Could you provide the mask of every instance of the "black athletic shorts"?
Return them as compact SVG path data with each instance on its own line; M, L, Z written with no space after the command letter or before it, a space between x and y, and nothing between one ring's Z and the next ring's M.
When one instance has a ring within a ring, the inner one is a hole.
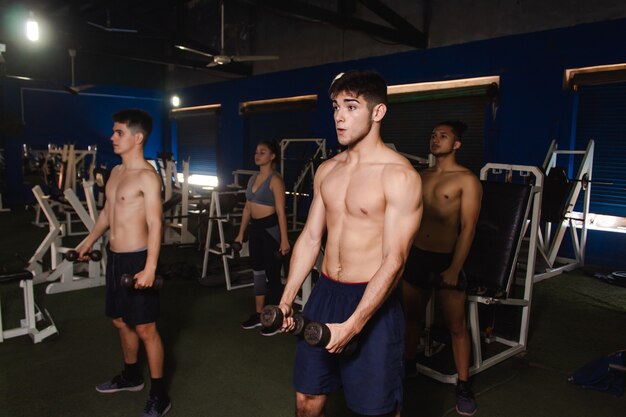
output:
M441 285L441 278L440 274L448 268L453 260L453 253L442 253L426 251L412 246L406 263L403 275L403 280L412 285L419 288L428 290L433 289L443 289ZM447 289L453 289L464 292L467 285L466 275L461 271L455 288L444 288Z
M112 252L109 248L107 261L106 280L106 306L105 311L107 316L113 318L121 318L127 325L137 325L155 322L158 317L160 308L159 291L155 289L149 289L137 290L133 288L123 288L120 283L122 274L136 274L144 269L147 256L147 249L135 252L121 253Z

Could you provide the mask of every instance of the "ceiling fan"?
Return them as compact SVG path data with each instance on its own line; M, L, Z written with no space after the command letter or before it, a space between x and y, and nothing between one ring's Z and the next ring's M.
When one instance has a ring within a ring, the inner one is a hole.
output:
M182 45L173 45L178 49L211 58L213 61L206 65L208 67L213 67L228 64L232 62L246 62L261 61L276 60L280 57L273 55L231 55L225 54L224 41L224 1L222 0L220 4L221 21L220 26L220 54L212 54Z
M75 50L71 49L68 51L71 59L71 85L68 85L55 81L37 78L21 75L16 75L6 74L5 67L6 62L3 54L6 50L6 45L0 43L0 79L5 78L13 79L23 81L31 81L53 86L61 89L74 95L78 94L84 90L88 89L94 86L93 84L79 85L75 85L74 70L74 58L76 54Z
M77 86L75 83L75 71L74 60L76 56L76 49L69 49L68 52L70 57L71 63L71 86L65 86L65 88L75 95L82 91L89 89L95 85L93 84L86 84Z
M110 32L132 33L136 33L139 31L135 29L131 29L111 27L110 11L107 7L106 12L106 26L101 24L96 23L91 21L87 21L87 24L105 31Z

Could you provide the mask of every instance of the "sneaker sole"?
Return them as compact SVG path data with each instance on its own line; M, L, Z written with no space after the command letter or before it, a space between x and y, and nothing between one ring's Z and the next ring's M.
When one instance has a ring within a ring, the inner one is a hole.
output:
M459 407L454 407L456 408L456 412L460 415L465 416L473 416L476 412L476 410L470 413L465 412L461 412L458 408Z
M241 328L247 330L255 329L257 327L261 327L261 323L257 323L259 324L256 324L252 326L245 326L241 325Z
M258 332L263 336L264 336L268 337L276 335L282 332L279 330L276 331L269 333Z
M136 386L130 387L121 388L113 389L100 389L97 387L95 388L97 392L104 393L106 394L119 392L123 391L127 391L134 392L141 391L144 387L145 383L141 383L141 384Z
M165 408L161 414L161 416L163 416L167 413L169 412L172 407L172 403L170 402L166 408Z

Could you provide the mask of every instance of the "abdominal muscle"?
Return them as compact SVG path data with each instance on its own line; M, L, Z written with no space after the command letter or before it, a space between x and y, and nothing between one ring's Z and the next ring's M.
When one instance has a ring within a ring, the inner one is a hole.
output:
M333 224L333 220L328 218L328 234L322 271L330 278L338 281L350 283L367 283L382 265L382 223L373 219L346 219L340 220L338 225Z
M113 217L110 222L111 226L110 231L109 244L112 251L120 253L131 252L147 247L148 233L144 210L138 207L134 208L130 207L132 205L124 205L123 209L120 207L113 208Z

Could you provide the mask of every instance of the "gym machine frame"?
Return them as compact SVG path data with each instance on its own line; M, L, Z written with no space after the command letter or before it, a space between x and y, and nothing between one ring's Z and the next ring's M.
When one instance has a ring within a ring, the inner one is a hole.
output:
M473 364L469 369L469 374L474 375L526 350L533 284L533 273L535 265L540 218L541 203L544 175L538 167L530 166L488 163L481 169L480 180L487 180L489 173L514 172L519 172L521 177L531 175L535 177L525 214L525 223L517 241L511 270L509 271L508 284L506 290L507 296L515 279L516 266L524 272L523 284L524 291L522 298L515 298L475 295L467 295L468 311L468 328L472 346ZM511 339L500 336L490 335L481 335L478 311L478 304L512 306L521 308L522 312L519 332L516 337ZM459 374L445 374L417 362L416 366L418 372L444 383L456 383ZM506 346L504 350L488 358L483 358L481 339L490 344L496 342ZM434 300L432 296L426 312L426 329L432 327L434 316ZM520 249L525 241L528 245L528 258L524 261L519 258ZM425 331L425 349L428 351L432 345L429 339L430 332Z
M308 138L306 139L284 139L280 140L281 158L280 172L284 179L285 154L288 147L291 143L313 142L316 146L314 154L307 162L294 183L291 192L293 197L292 214L292 226L291 231L297 231L299 226L304 226L304 223L297 221L297 216L298 198L301 194L301 187L308 174L310 174L312 179L314 178L315 170L314 161L318 158L327 158L325 139L321 138Z
M173 207L167 215L167 219L164 223L164 244L192 244L196 242L195 236L188 231L189 207L189 193L190 189L188 180L189 176L189 161L183 161L183 177L184 179L182 183L178 182L176 167L174 161L169 160L165 162L164 174L162 175L164 184L165 194L165 201L170 200L174 193L180 193L181 197L180 203ZM174 183L178 188L173 189L172 184L172 178L175 178ZM159 164L162 168L162 163L160 159Z
M234 254L226 253L229 246L225 239L223 224L231 220L232 214L223 215L219 197L223 195L245 194L245 190L237 191L213 191L211 195L211 201L208 216L208 227L206 236L204 257L203 262L202 277L207 277L209 258L210 254L214 254L221 257L227 290L232 290L252 286L253 282L239 285L233 285L231 280L229 263L228 260L234 258ZM217 249L210 248L212 234L214 230L214 222L218 231L219 241ZM244 242L239 255L243 257L249 256L248 242Z
M61 259L62 255L70 249L62 246L61 239L65 234L64 225L59 224L47 198L39 186L35 186L32 191L48 221L50 230L29 261L27 268L33 275L35 284L46 282L51 282L46 288L46 294L51 294L105 285L106 254L104 251L102 260L98 262L89 262L88 271L88 277L74 275L74 263ZM93 183L88 181L83 183L89 214L85 209L72 190L68 189L64 192L64 196L76 212L89 232L93 229L98 215L93 190ZM42 269L42 261L49 248L51 256L51 269L45 273ZM93 246L93 250L101 250L104 238L100 238Z
M48 160L55 155L60 155L64 168L59 174L58 188L63 193L70 188L76 195L77 181L77 173L84 169L84 165L87 157L91 155L90 170L89 168L90 181L93 181L93 170L96 165L97 146L93 145L88 146L87 150L76 150L74 144L66 144L62 147L58 147L54 145L48 145L47 151L42 151L44 156L44 162L42 168L47 173ZM65 235L72 236L86 234L83 232L73 232L72 223L80 223L80 220L72 220L72 211L67 211L67 205L60 201L49 200L52 208L57 207L65 214L66 219L64 223L66 227ZM43 227L46 223L41 221L41 207L37 205L33 224L39 227Z
M51 335L59 333L53 320L47 310L40 310L34 300L32 272L24 271L8 277L11 281L16 280L20 281L20 286L23 290L24 318L20 320L20 326L5 331L3 327L2 309L0 304L0 343L7 339L24 335L29 335L34 343L38 343ZM36 323L44 319L44 314L50 325L40 330L36 328ZM1 278L7 278L6 276Z
M575 182L568 197L565 215L559 224L554 224L550 222L545 222L539 233L538 249L539 257L536 267L544 270L535 272L534 281L538 282L571 270L584 266L587 231L588 226L594 151L594 141L590 140L585 150L558 150L556 141L552 141L543 165L545 176L549 175L551 169L557 167L557 157L562 154L572 158L576 155L581 155L582 157L577 174L573 181ZM569 229L575 258L558 257L558 252L561 246L565 233ZM581 191L584 191L582 220L571 216ZM575 224L576 220L581 222L580 235ZM574 162L568 161L568 166Z

